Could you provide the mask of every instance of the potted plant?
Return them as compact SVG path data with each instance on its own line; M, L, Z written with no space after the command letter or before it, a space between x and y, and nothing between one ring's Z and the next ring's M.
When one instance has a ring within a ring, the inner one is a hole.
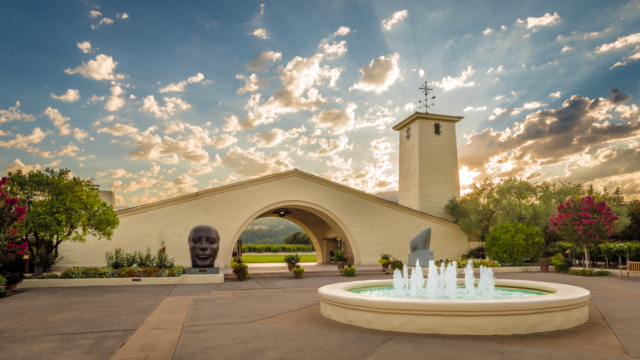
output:
M340 272L342 272L348 260L349 260L348 257L344 251L335 251L334 256L337 266Z
M402 261L397 259L390 261L390 266L393 271L398 270L402 271L404 267L404 265Z
M248 267L243 261L241 258L238 258L231 266L233 270L233 273L237 275L238 281L243 281L247 279L248 277Z
M353 264L349 263L348 263L346 267L344 269L344 276L347 277L356 277L356 268L351 265Z
M390 256L389 254L385 253L381 253L381 258L378 262L382 265L383 271L385 271L389 269L389 264L391 263Z
M5 289L6 280L5 279L1 274L0 277L0 298L6 297L9 293L9 291Z
M292 270L294 274L296 279L301 279L303 274L304 274L305 269L296 264L294 268Z
M284 261L287 263L288 269L291 273L292 270L301 259L300 255L297 254L297 252L294 254L289 254L284 256Z
M5 278L7 290L14 292L17 291L18 284L20 284L24 278L26 276L22 273L16 272L17 273L9 272L3 272L1 275Z
M549 266L550 266L552 262L551 259L547 258L541 258L543 259L539 260L539 264L541 268L541 272L546 273L548 272Z

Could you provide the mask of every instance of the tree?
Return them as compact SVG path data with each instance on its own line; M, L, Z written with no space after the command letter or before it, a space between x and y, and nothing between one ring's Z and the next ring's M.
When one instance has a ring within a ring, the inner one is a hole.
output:
M640 200L634 200L628 203L627 208L629 219L629 223L627 227L622 231L621 236L623 239L631 241L632 240L640 239Z
M544 238L543 231L536 227L530 227L520 223L514 222L515 223L507 222L492 228L486 238L485 248L487 256L500 262L521 264L523 258L528 258L534 261L538 260L543 249L544 245Z
M28 243L22 242L18 234L17 225L25 220L26 210L26 206L18 206L19 199L10 195L8 188L10 180L4 176L0 181L0 266L2 266L22 258L21 257L27 250Z
M597 244L604 243L607 238L611 235L618 217L614 215L611 207L607 206L605 201L595 202L592 196L587 195L583 197L574 196L557 207L557 214L552 216L549 221L552 230L554 230L568 242L584 248L586 268L589 268L589 248Z
M45 269L56 263L59 256L58 247L63 241L86 242L86 236L95 236L99 239L105 238L110 241L114 229L119 225L119 221L112 207L101 200L99 194L99 190L92 184L91 180L83 180L71 174L70 170L66 169L58 170L47 169L43 171L33 171L25 174L20 171L8 174L11 180L10 187L11 194L20 198L20 204L27 207L26 219L19 226L19 232L24 242L28 242L29 254L35 265L34 276L41 275Z
M299 231L298 231L284 238L284 243L286 244L307 245L312 245L312 242L310 238L305 232Z

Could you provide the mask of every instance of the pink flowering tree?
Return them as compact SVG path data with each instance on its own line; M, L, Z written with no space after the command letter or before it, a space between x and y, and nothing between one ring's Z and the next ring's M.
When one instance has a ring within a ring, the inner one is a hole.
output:
M557 213L550 218L550 227L568 242L583 248L585 253L586 266L589 267L589 260L588 249L594 245L604 243L611 234L618 217L614 215L611 208L603 201L596 203L591 196L586 196L582 197L572 197L567 201L561 204L557 208Z
M4 176L0 181L0 265L4 263L11 262L22 257L27 250L28 243L23 241L18 235L17 225L25 220L26 212L26 206L18 206L19 199L10 195L8 189L7 190L10 180Z

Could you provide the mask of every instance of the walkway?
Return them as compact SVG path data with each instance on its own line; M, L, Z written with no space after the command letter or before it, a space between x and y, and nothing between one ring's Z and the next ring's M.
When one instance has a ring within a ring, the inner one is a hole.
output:
M621 280L616 277L588 278L550 273L499 274L499 277L555 282L581 286L592 292L590 322L576 328L557 332L519 336L453 336L419 335L368 330L338 323L320 316L317 288L326 284L353 280L341 277L318 277L299 280L287 279L264 279L208 285L182 285L160 286L27 289L0 301L0 337L3 343L0 359L295 359L450 359L471 357L475 360L494 359L640 359L640 280ZM369 276L360 279L373 279L377 277Z

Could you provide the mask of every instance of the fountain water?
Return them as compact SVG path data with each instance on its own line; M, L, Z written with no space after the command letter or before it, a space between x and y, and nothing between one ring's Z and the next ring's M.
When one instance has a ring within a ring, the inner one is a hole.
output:
M474 298L475 296L475 284L474 275L473 264L473 260L468 260L467 266L465 268L465 288L467 295L468 298Z

